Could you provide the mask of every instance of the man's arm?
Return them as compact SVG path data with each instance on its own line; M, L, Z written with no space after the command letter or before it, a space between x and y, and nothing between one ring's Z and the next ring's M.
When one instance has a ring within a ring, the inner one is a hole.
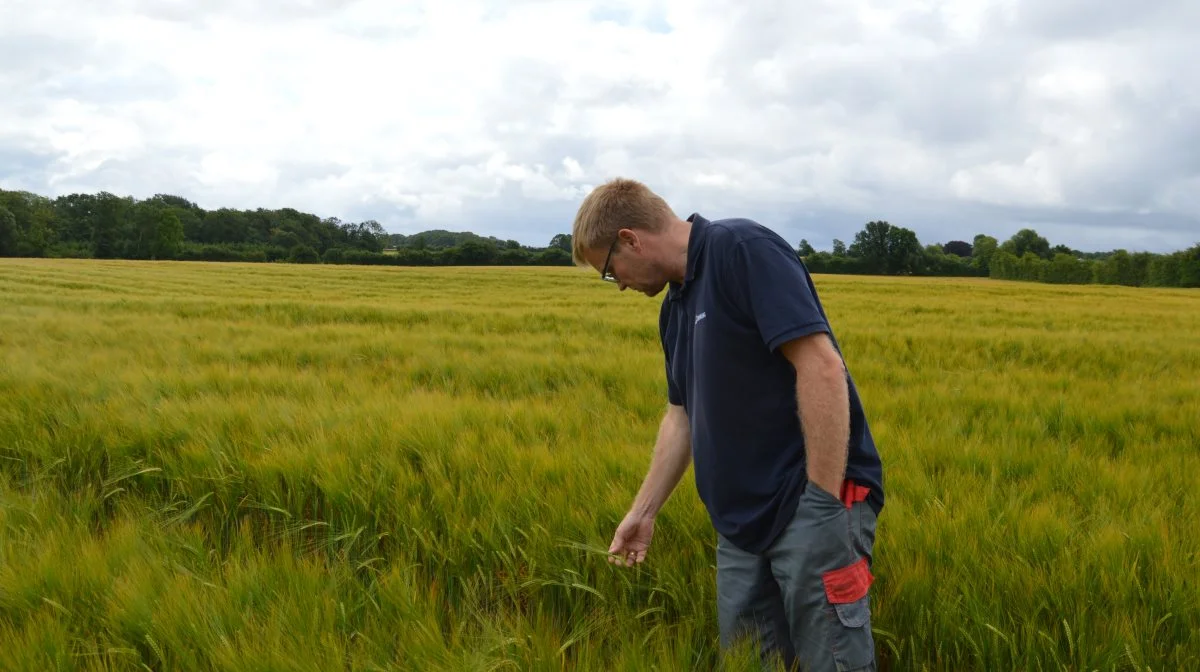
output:
M690 429L686 414L681 406L672 403L661 422L650 468L630 509L618 526L609 549L609 561L627 566L640 563L645 560L653 533L655 517L674 489L691 460Z
M646 517L654 517L671 495L691 461L691 442L690 427L686 413L681 405L670 404L660 424L650 467L631 508L631 512Z
M845 368L827 333L820 332L792 340L780 346L780 350L796 369L797 377L796 391L800 420L805 440L809 481L838 498L845 473L849 436L849 394Z
M833 346L830 327L818 300L810 275L791 247L778 236L765 234L747 237L736 244L721 266L721 275L736 303L743 307L750 321L758 328L764 347L780 352L791 362L797 373L796 395L801 426L805 439L809 481L838 498L845 472L849 439L849 393L847 372L839 354Z

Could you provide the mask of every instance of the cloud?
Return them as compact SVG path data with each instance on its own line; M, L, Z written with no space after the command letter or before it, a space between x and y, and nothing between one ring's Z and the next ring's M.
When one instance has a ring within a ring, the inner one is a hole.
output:
M943 0L917 5L896 0L738 3L722 0L476 1L393 3L382 0L331 0L235 2L20 0L0 10L0 186L50 194L102 190L142 197L162 192L180 194L207 207L292 207L347 220L375 219L394 232L448 227L540 245L568 229L579 200L590 188L615 175L639 177L668 198L680 215L753 216L797 243L801 237L826 250L835 237L849 242L866 221L880 218L914 229L925 244L987 233L1002 238L1030 224L1053 240L1081 249L1179 249L1200 240L1200 93L1189 84L1200 50L1186 28L1200 23L1200 6L1188 0L1103 1Z

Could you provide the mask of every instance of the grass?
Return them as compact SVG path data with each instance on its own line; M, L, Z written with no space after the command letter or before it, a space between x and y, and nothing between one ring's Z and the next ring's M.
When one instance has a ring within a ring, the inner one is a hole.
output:
M619 294L587 273L568 268L400 268L67 260L1 260L0 265L0 642L0 668L10 670L408 670L711 669L717 666L713 536L688 474L660 515L647 564L625 569L604 562L604 552L644 473L665 399L656 299ZM1200 296L1195 291L1053 286L986 280L817 276L817 284L861 393L884 460L888 499L877 537L873 616L880 666L884 670L1174 670L1200 668L1200 608L1197 475L1200 471ZM726 670L755 669L749 649L723 660Z

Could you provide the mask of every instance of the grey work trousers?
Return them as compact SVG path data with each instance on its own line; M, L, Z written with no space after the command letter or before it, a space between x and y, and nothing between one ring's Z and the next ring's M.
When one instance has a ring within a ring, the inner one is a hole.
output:
M726 648L746 636L757 638L762 662L769 666L781 661L787 669L808 672L875 671L875 652L871 626L869 586L873 578L870 572L877 516L865 500L848 507L835 496L809 484L800 498L793 518L777 540L761 554L751 554L734 546L718 533L717 556L717 585L718 619L722 648Z

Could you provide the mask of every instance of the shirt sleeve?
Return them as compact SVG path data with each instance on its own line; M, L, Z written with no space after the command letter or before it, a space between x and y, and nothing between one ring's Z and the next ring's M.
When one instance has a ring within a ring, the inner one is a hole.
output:
M682 397L677 386L674 383L671 373L671 354L667 344L666 331L667 329L668 307L669 300L664 300L660 313L659 324L659 328L660 340L662 347L664 359L664 369L667 385L668 400L670 404L680 406L683 404Z
M831 332L827 320L820 306L808 272L793 250L783 240L768 236L758 236L742 241L735 246L729 269L733 277L729 278L729 286L737 288L737 299L759 331L764 344L773 351L787 341L817 332Z
M669 358L665 367L666 371L668 400L671 405L682 406L683 404L682 398L677 387L673 381L670 372Z

